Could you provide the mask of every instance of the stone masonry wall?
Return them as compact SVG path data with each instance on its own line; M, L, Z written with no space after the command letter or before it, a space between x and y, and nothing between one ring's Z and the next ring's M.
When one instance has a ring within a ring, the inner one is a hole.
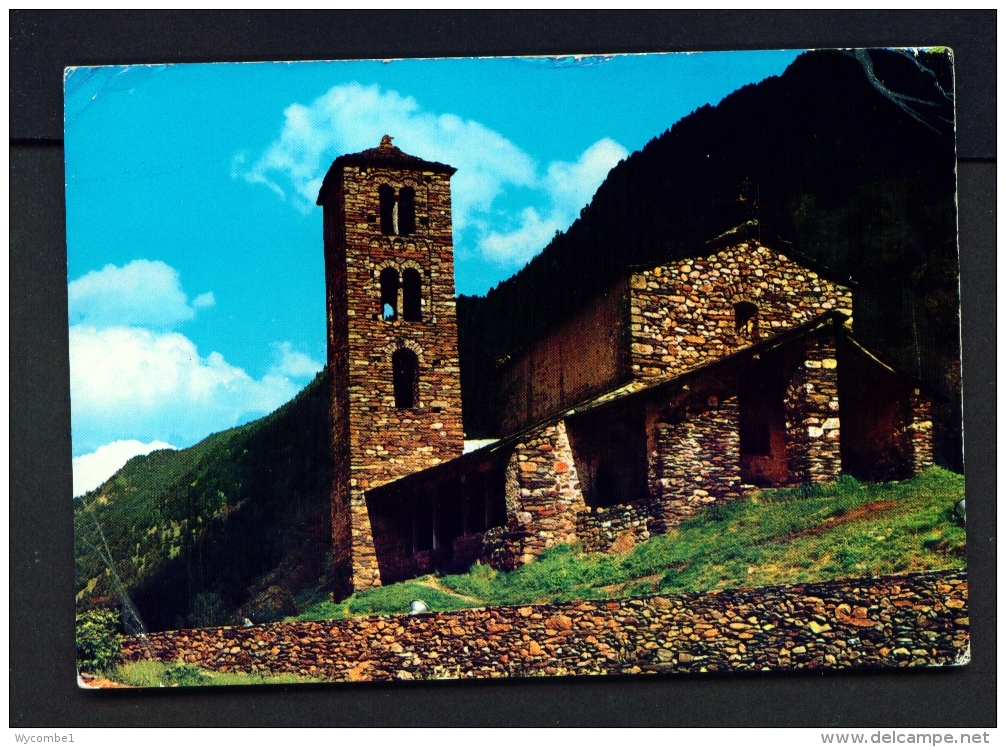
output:
M525 539L531 531L529 527L515 523L506 526L489 528L483 536L481 552L479 562L501 571L511 571L523 564Z
M912 417L912 422L909 428L911 463L912 475L918 474L934 465L934 455L932 401L916 388L910 396L910 405Z
M655 422L652 426L656 435L654 448L649 457L651 514L650 530L655 533L665 533L708 505L735 500L742 496L741 486L738 401L735 396L720 402L710 402L708 410L700 413L688 413L680 423Z
M585 552L610 552L617 553L626 552L638 543L649 539L649 508L644 501L635 503L587 508L585 512L578 515L577 524L577 537Z
M366 490L462 455L463 439L456 320L449 174L349 165L342 167L336 188L328 191L326 198L326 272L328 279L330 344L329 363L333 370L342 370L347 392L333 390L333 400L343 397L344 405L333 408L335 445L336 479L333 502L333 526L351 525L352 587L359 590L381 584L364 494ZM421 321L404 321L400 291L397 318L383 319L379 275L386 268L419 270L422 282ZM409 236L385 235L381 231L379 186L391 185L398 194L406 186L415 189L415 232ZM395 407L391 356L402 347L414 351L419 363L417 406L406 410ZM343 552L336 537L335 555Z
M343 681L510 677L549 675L828 669L949 665L967 660L969 648L968 589L963 571L918 574L629 599L520 607L502 607L413 616L408 615L177 631L125 638L124 649L127 660L156 659L170 664L180 659L212 671L290 673L310 678Z
M756 340L771 336L833 310L852 315L852 295L849 289L824 279L783 256L750 240L703 258L683 260L631 275L631 366L633 375L645 378L671 377L734 352ZM756 332L736 328L734 304L743 301L754 303L758 308Z
M791 484L837 480L841 473L841 436L838 385L837 354L834 337L808 339L804 359L791 380L786 392L785 407L787 434L786 450Z
M506 470L506 501L509 527L516 537L522 532L521 565L545 550L558 544L576 542L577 516L586 510L564 420L555 424L546 426L533 433L517 445Z

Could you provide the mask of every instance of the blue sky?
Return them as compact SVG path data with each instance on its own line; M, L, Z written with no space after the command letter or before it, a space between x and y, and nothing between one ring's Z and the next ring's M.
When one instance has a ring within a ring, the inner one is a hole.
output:
M321 178L336 155L375 146L386 133L405 151L459 168L452 181L457 292L481 294L516 271L577 216L612 166L703 104L714 104L740 86L783 72L798 51L621 56L612 58L408 60L313 63L245 63L72 69L64 80L68 265L70 300L72 422L75 458L94 454L99 447L121 441L189 446L210 433L260 416L286 401L312 377L326 356L320 208L313 204Z

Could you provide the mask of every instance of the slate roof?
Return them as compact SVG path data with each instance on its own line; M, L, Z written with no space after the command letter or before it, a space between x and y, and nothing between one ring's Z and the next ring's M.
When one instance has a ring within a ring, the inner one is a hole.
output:
M392 144L392 138L385 134L379 146L356 153L341 155L335 159L325 177L316 203L322 205L324 196L344 166L391 168L403 170L439 173L453 175L457 169L444 163L428 161L406 153Z
M635 379L528 426L521 430L454 459L409 475L368 491L368 495L379 497L404 489L409 490L426 480L447 478L451 474L462 473L508 455L512 446L533 432L564 419L572 418L647 397L659 396L701 377L712 375L724 368L747 362L760 355L802 337L823 331L828 331L842 336L870 359L873 364L911 383L937 403L945 399L925 384L882 360L859 342L845 325L849 317L838 311L829 311L809 321L723 357L700 365L673 377L653 380Z

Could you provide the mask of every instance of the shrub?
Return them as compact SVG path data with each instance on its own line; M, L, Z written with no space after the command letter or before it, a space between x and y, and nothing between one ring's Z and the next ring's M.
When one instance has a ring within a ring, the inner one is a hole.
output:
M79 670L91 672L105 672L121 660L121 635L119 631L119 613L110 610L98 609L83 612L76 616L76 645Z
M145 660L140 660L122 663L107 672L106 676L113 681L134 687L165 687L165 666L161 661Z

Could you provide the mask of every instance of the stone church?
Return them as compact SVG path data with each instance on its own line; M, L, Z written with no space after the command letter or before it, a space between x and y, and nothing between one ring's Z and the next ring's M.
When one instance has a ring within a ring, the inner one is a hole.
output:
M385 136L378 147L336 158L325 178L317 201L323 208L331 405L335 477L331 502L334 564L345 580L337 595L434 572L463 572L475 561L510 570L556 544L577 542L590 551L622 551L656 533L665 533L702 508L740 498L750 489L836 480L843 472L862 480L900 480L933 464L932 397L920 383L888 365L858 342L852 332L852 282L762 244L753 221L697 247L691 257L652 267L628 269L570 317L499 364L504 406L501 438L465 454L455 304L450 183L455 168L406 155Z

